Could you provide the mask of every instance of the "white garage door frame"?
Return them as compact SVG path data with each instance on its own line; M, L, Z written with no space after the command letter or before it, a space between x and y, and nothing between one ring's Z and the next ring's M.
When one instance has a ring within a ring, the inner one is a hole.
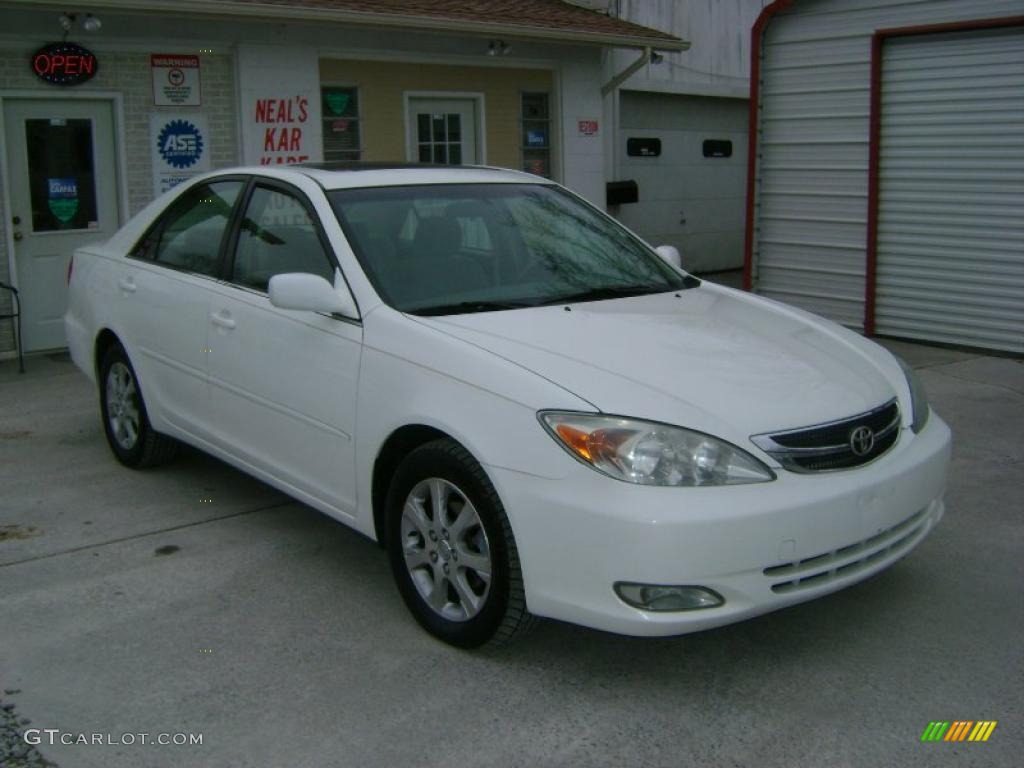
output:
M881 168L881 150L883 130L883 109L882 92L885 43L896 38L966 32L977 32L1015 28L1024 28L1024 17L1015 17L964 21L952 23L878 30L873 34L871 53L871 83L868 186L867 252L864 327L866 335L873 336L878 330L877 314L878 304L878 280ZM1012 343L980 339L981 343L974 344L969 338L932 338L933 341L944 341L972 346L985 346L1019 352Z

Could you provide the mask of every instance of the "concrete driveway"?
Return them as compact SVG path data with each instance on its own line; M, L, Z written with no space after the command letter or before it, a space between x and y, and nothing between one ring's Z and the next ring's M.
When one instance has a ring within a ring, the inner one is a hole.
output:
M935 407L952 425L957 439L945 521L910 557L877 578L830 597L726 628L676 639L631 639L549 622L511 649L474 653L456 651L426 636L405 612L380 549L341 525L212 459L192 451L158 471L134 472L117 465L103 440L93 391L85 378L63 358L32 357L23 377L12 362L0 364L0 691L7 723L25 729L58 729L67 741L95 733L126 744L48 744L42 732L41 755L63 767L178 766L662 766L1017 766L1024 751L1024 366L1020 361L893 343L919 369ZM920 743L921 732L934 720L997 720L987 743ZM142 745L139 734L202 734L202 745Z

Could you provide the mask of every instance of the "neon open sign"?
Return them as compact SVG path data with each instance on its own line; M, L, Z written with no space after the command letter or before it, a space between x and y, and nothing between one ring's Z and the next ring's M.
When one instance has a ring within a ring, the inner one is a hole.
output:
M54 42L41 48L33 54L31 61L32 69L37 76L51 84L65 86L76 85L86 82L94 76L99 65L94 54L84 47L74 43L64 42Z

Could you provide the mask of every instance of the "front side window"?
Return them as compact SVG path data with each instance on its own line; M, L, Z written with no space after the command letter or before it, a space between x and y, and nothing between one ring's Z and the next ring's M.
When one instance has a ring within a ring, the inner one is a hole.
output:
M200 185L187 191L171 205L161 222L147 234L132 253L133 257L150 259L167 266L209 276L217 276L221 243L235 203L244 183L238 179Z
M328 196L364 269L384 300L400 311L425 314L447 314L664 292L686 287L682 276L618 224L559 188L540 184L456 184L334 190Z
M306 208L298 198L280 190L257 186L253 191L241 223L231 278L234 283L266 292L271 276L283 273L303 272L319 275L334 284L334 268L318 236L316 227Z

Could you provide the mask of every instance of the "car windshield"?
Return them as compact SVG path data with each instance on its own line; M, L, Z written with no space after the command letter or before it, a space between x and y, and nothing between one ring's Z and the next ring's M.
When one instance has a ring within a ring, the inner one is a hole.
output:
M382 298L399 311L425 315L453 314L629 296L678 290L690 284L648 247L616 223L557 187L541 184L444 184L334 190L328 193L337 216L364 269Z

